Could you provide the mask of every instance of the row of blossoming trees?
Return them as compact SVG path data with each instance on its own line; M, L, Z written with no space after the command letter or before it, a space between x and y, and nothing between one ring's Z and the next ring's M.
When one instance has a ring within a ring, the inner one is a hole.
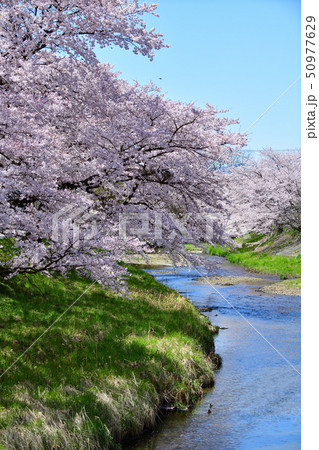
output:
M225 183L224 192L227 199L227 217L228 221L226 227L233 236L242 236L247 233L268 234L274 232L282 232L285 228L301 232L301 155L300 150L285 152L276 152L269 149L261 151L259 158L251 158L244 164L238 164L225 173Z
M213 167L230 167L245 144L245 136L232 131L229 126L237 122L209 105L203 108L170 100L164 97L154 85L129 84L114 73L109 65L100 63L94 53L94 47L118 46L152 59L155 51L165 46L162 35L146 27L143 16L156 14L156 4L140 4L134 0L25 0L1 1L0 44L1 69L0 76L1 117L0 122L0 231L2 239L1 274L5 276L24 273L77 270L104 284L117 283L124 270L118 263L125 256L159 246L178 258L187 256L184 245L186 241L196 242L204 236L216 242L223 242L223 223L236 213L229 208L247 195L254 181L246 173L244 167L224 171ZM213 217L217 219L210 221L208 234L207 217Z

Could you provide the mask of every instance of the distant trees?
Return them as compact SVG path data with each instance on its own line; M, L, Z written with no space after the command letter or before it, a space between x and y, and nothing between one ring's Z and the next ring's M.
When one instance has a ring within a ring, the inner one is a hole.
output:
M300 231L301 227L301 158L300 151L286 152L275 152L269 149L262 152L261 157L254 159L250 159L244 164L233 167L225 173L226 190L225 195L227 202L225 208L228 215L226 220L229 232L238 237L248 232L265 233L288 228Z
M1 274L8 276L19 273L78 270L105 284L118 281L124 269L117 263L129 252L138 252L148 247L160 246L177 255L185 255L184 243L205 234L206 227L205 214L211 210L220 211L223 205L222 183L215 170L211 170L211 160L220 166L229 164L245 142L245 136L227 130L227 126L237 121L218 116L220 112L208 105L204 108L165 99L155 86L130 85L113 73L110 66L96 61L94 45L119 45L152 58L154 51L164 46L162 36L153 30L147 31L141 16L146 13L155 14L155 5L139 4L135 1L65 1L23 0L1 2L0 91L1 120L0 125L0 206L0 232L8 252L2 260ZM134 228L140 227L147 215L147 227L139 234L121 232L122 217ZM221 240L221 231L216 223L214 239ZM72 239L65 226L72 221ZM176 220L183 221L183 226L176 227Z

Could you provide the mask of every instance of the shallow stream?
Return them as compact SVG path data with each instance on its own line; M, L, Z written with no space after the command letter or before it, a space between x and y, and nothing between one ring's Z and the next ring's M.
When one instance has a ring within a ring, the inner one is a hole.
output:
M183 268L160 267L148 270L156 279L186 296L198 307L213 306L213 311L205 313L213 324L227 329L221 329L215 340L216 352L222 356L223 365L216 373L215 387L205 391L203 399L191 410L184 412L173 412L163 418L156 430L146 433L128 447L134 449L159 449L163 450L186 449L300 449L300 376L289 364L293 365L300 373L300 297L294 296L261 294L257 292L258 286L237 285L233 286L216 286L218 293L208 284L199 283L196 279L200 276L197 271ZM215 276L256 276L243 268L229 263L224 258L210 257L217 262ZM264 279L270 279L275 277L259 275ZM211 414L206 413L211 402Z

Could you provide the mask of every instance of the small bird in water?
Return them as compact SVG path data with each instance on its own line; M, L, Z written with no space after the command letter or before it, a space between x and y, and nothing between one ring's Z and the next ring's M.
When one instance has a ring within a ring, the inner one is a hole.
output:
M209 408L207 412L209 414L211 414L211 410Z
M211 407L213 406L210 402L209 407L209 408L213 408Z

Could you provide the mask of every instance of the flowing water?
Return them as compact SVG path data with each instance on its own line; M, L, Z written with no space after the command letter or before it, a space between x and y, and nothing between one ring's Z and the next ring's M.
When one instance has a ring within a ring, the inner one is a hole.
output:
M178 269L165 267L149 270L158 280L186 296L198 307L208 306L213 307L213 311L206 313L212 324L228 329L221 329L215 340L216 352L222 356L223 362L222 367L216 373L215 387L205 391L204 397L192 410L173 412L162 418L156 430L145 433L143 437L129 444L128 448L137 449L271 449L300 449L300 376L296 371L300 372L300 297L292 296L261 294L256 291L257 287L243 285L227 286L216 286L223 298L210 285L201 283L195 280L199 275L197 271L183 268ZM217 262L216 275L237 276L254 276L241 267L229 264L224 258L210 257ZM212 404L211 413L207 413L210 403ZM242 316L248 320L256 330L245 321ZM259 276L263 278L274 278L270 276ZM297 369L292 368L289 363Z

